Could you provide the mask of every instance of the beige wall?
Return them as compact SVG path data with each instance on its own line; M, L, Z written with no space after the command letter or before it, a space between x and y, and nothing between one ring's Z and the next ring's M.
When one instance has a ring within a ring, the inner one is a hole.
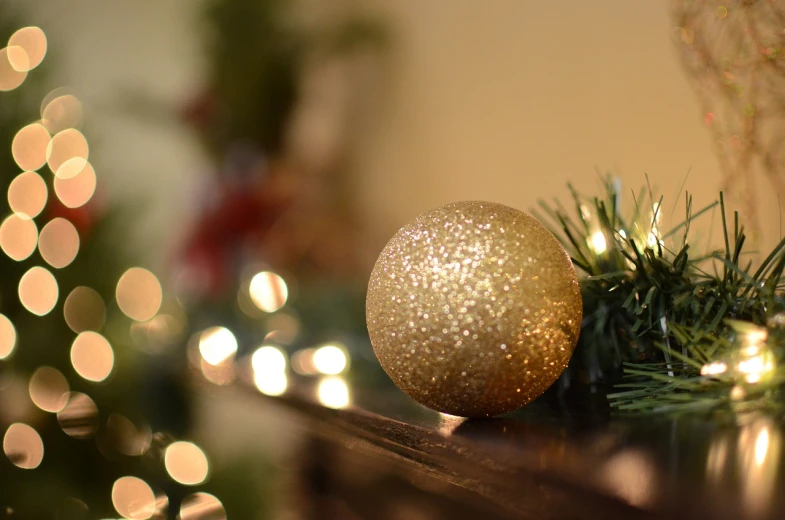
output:
M630 2L623 0L541 2L525 0L495 0L487 3L470 0L402 0L391 2L376 1L377 8L390 14L397 38L387 110L363 152L363 189L377 228L398 226L420 211L452 200L475 198L494 200L526 210L540 197L566 196L565 184L569 179L581 190L593 194L596 184L595 168L618 170L626 186L639 188L647 172L667 197L676 192L690 167L689 189L698 192L702 200L709 201L719 184L719 176L691 89L682 73L671 43L667 1Z
M682 73L669 37L671 30L667 2L659 0L536 1L530 0L353 0L357 6L387 15L394 41L376 121L364 129L358 160L360 203L366 212L371 246L377 249L393 230L423 210L450 201L473 198L491 199L526 210L540 197L566 196L565 183L569 180L590 194L596 187L596 168L617 170L628 187L639 187L646 172L668 197L675 193L690 168L688 187L704 202L712 199L719 186L719 172L692 91ZM153 256L161 257L189 199L190 183L206 165L199 149L185 130L106 109L129 87L149 92L174 106L193 90L199 73L199 44L193 24L199 3L186 0L111 2L96 0L28 0L36 19L49 33L62 56L63 81L74 85L93 110L89 114L98 170L115 201L141 196L148 200L149 211L140 216L136 239L152 246ZM776 201L767 203L770 229L776 219Z

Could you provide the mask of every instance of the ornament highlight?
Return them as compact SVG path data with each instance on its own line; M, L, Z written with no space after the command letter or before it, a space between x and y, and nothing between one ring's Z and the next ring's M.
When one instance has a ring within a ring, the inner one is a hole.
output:
M534 218L521 211L497 203L470 201L449 204L424 213L397 232L381 253L370 278L366 306L366 316L371 342L382 367L400 389L425 406L452 415L479 417L501 414L521 407L542 394L566 368L579 335L582 316L582 301L577 275L569 257L555 237Z

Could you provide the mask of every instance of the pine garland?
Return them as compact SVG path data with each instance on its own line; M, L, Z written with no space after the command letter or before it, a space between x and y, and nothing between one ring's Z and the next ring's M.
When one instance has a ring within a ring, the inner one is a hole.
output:
M785 300L781 292L785 262L785 240L781 241L754 271L751 260L745 260L746 235L736 212L728 222L722 192L718 201L694 212L692 195L685 193L686 219L663 234L659 227L664 198L655 196L649 184L634 197L634 211L628 219L621 216L619 186L610 178L604 179L604 198L586 198L571 187L575 217L558 200L553 207L541 201L539 206L547 218L540 218L558 237L583 275L581 283L585 315L579 342L565 377L567 385L579 381L613 388L607 396L611 406L619 410L643 413L727 409L742 410L778 407L781 403L779 390L785 380L781 346L785 337L780 328L785 321L778 313L785 309ZM725 248L693 257L689 241L692 221L719 207Z

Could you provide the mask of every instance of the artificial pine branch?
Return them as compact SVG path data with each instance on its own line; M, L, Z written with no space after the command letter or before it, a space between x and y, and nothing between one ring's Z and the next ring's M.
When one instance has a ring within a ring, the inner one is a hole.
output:
M634 208L630 219L624 220L619 203L619 187L609 178L604 179L604 198L586 198L570 187L577 216L571 216L558 201L554 207L540 203L552 231L558 237L583 275L581 285L585 309L581 337L562 384L571 385L577 381L614 388L608 395L611 407L639 413L709 410L729 406L736 410L770 408L779 402L779 388L785 380L785 367L773 369L764 379L753 384L739 383L739 374L701 376L702 366L725 361L739 349L733 342L748 327L764 327L769 323L769 341L765 346L772 351L778 367L783 360L780 345L785 338L775 317L785 306L781 291L785 266L785 239L778 244L753 273L751 260L744 263L746 236L735 212L732 224L727 221L723 193L717 201L693 213L692 196L685 194L686 219L663 234L658 228L664 198L655 196L649 182L636 198L633 192ZM691 258L689 235L692 221L720 205L724 249Z

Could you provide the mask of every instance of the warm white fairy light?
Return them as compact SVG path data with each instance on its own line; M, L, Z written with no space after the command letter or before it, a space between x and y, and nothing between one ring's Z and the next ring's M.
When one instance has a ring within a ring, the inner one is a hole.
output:
M590 236L589 245L595 254L600 254L604 253L607 249L607 245L605 236L602 231L597 231Z
M744 357L737 362L736 370L747 383L752 384L760 382L765 376L773 372L775 366L773 353L769 349L766 344L768 337L768 332L765 328L761 327L756 329L748 331L741 336L740 343L744 346L740 348L740 354Z
M746 332L742 338L743 342L749 345L758 347L762 342L763 344L768 338L768 332L766 328L760 327L760 328Z
M767 345L768 331L762 327L758 327L739 334L736 341L737 349L734 355L727 361L714 361L703 365L700 372L702 376L716 376L727 373L742 383L755 384L760 382L775 370L775 360L774 355ZM741 386L736 388L736 395L732 395L733 399L743 398Z
M259 309L265 312L270 313L276 312L286 303L288 296L288 289L286 284L282 277L275 273L267 271L263 271L254 275L250 281L249 288L249 294L252 301Z
M659 226L661 221L661 209L659 203L655 202L652 208L651 227L646 239L647 245L651 248L653 248L659 244L661 246L665 244L660 238Z
M726 363L717 361L707 364L703 365L701 369L701 376L710 376L719 375L727 372L728 368Z
M288 385L288 378L285 372L264 373L254 372L253 376L255 385L258 390L265 395L276 396L282 395L286 392Z
M262 346L253 353L252 358L252 367L255 372L264 374L281 373L285 372L287 363L285 354L278 348L271 346Z
M337 409L344 408L348 406L350 402L350 395L348 386L343 378L337 377L326 377L319 382L317 390L317 396L320 403L327 407Z
M272 346L262 346L253 353L251 361L255 386L263 394L276 396L282 394L286 391L288 384L288 379L286 373L287 361L285 353L281 350Z
M341 347L332 344L319 347L314 352L312 360L317 371L322 374L329 375L335 375L339 374L345 370L348 364L348 359L346 353Z
M232 332L224 327L217 326L206 329L199 335L199 350L204 360L211 365L216 366L221 364L228 359L233 358L237 351L238 345L236 338Z

